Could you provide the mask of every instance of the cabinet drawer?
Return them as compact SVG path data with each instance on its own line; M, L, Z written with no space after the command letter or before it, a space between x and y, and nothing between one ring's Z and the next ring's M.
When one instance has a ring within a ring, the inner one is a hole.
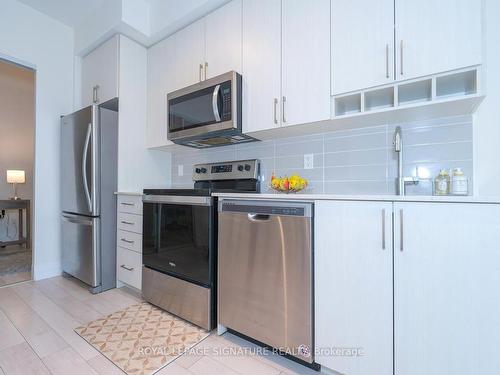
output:
M142 216L133 214L118 212L117 217L118 218L117 227L119 230L123 230L132 232L142 234Z
M142 253L142 235L137 233L130 232L118 229L117 234L117 245L124 248L138 252L138 253Z
M117 246L117 279L137 289L141 289L142 271L142 254L123 248Z
M129 213L138 215L142 215L142 196L123 195L119 195L117 201L117 212Z

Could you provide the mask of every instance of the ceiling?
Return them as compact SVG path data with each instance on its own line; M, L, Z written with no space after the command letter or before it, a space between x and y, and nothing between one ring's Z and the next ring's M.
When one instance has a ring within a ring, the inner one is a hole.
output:
M18 0L26 5L31 7L50 17L59 21L73 28L79 26L87 18L105 3L106 0Z

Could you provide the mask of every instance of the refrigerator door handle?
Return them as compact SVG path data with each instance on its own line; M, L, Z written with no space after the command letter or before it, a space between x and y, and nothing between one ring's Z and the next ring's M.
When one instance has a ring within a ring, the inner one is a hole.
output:
M89 123L86 138L84 145L82 159L82 167L83 185L85 194L87 201L89 211L92 212L92 203L89 189L88 185L87 172L86 163L87 165L88 149L92 132L92 124Z
M72 223L85 225L90 226L94 225L93 224L92 220L88 218L80 218L76 216L72 216L64 214L62 216L62 220Z

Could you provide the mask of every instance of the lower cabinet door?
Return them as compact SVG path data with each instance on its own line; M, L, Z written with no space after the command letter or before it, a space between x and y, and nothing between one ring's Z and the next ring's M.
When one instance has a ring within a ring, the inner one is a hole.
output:
M500 300L499 296L500 276L500 205L460 203L401 203L394 203L394 229L395 233L394 256L395 375L435 375L450 374L461 375L470 374L481 375L498 374L500 366L498 351L500 333Z
M117 250L117 276L118 280L123 282L137 289L141 290L142 270L142 254L124 248L118 247Z
M392 243L392 202L376 202L317 201L315 205L315 316L316 362L326 367L346 375L393 375L393 295L392 264L393 260Z

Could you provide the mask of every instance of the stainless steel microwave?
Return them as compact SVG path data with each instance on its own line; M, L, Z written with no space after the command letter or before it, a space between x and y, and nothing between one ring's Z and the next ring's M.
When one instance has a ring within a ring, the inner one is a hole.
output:
M167 94L168 108L168 139L175 143L197 148L205 148L252 141L257 140L242 133L242 76L232 71Z

